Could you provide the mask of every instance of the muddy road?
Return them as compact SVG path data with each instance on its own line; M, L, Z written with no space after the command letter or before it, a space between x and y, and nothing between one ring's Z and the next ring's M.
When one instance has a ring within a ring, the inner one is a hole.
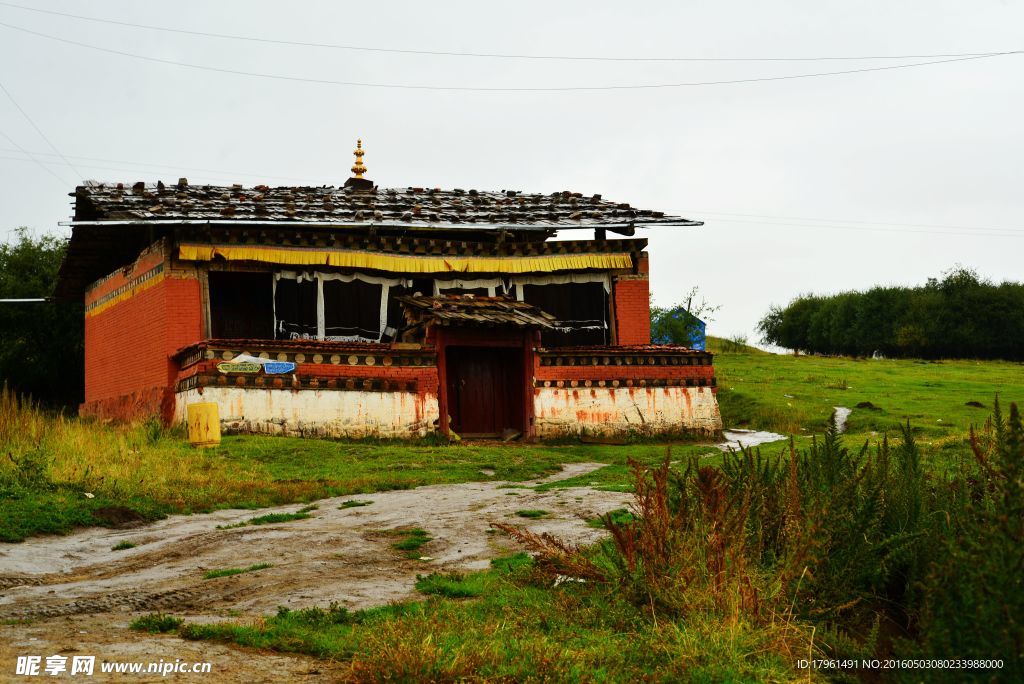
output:
M209 514L178 516L133 529L90 528L64 537L39 537L0 548L0 682L13 675L16 655L95 655L99 660L183 660L213 662L213 675L169 676L173 681L264 682L329 678L339 665L303 658L260 653L207 642L187 642L172 636L150 636L128 630L128 623L138 615L160 610L194 622L254 617L276 611L279 606L298 608L335 603L357 609L418 597L413 586L417 574L486 568L491 558L517 549L508 538L488 531L490 521L512 522L578 543L593 543L605 533L587 526L584 520L630 504L631 495L583 488L556 489L545 492L503 487L504 482L475 482L320 500L308 519L266 525L230 527L268 513L295 513L302 504L255 510L227 510ZM411 559L392 547L395 529L421 527L434 539L419 549L420 558ZM272 566L259 571L206 580L205 571L267 563ZM524 485L577 476L598 469L602 464L571 464L552 477ZM514 514L519 509L546 509L550 517L529 521ZM160 681L160 676L121 675L121 681ZM339 508L350 499L372 502L364 507ZM120 541L136 545L131 549L112 551ZM104 681L98 670L91 680Z

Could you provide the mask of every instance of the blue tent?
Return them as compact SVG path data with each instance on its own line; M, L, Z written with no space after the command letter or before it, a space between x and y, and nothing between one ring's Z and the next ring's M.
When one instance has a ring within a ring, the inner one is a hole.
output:
M706 322L703 321L694 317L696 321L695 332L691 340L690 347L693 349L701 351L706 351Z

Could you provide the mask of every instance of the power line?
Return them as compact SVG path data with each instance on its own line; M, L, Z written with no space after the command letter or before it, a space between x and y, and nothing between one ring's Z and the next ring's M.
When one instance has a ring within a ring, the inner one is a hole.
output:
M820 222L838 224L852 224L878 226L897 226L919 228L933 228L959 230L976 230L1018 232L1024 232L1024 228L985 227L943 224L913 223L835 219L828 219L792 216L783 216L690 209L680 210L686 213L708 215L736 216L748 218L791 221Z
M946 231L930 230L918 230L907 228L892 227L888 228L867 226L819 224L814 225L767 221L721 218L713 220L722 223L731 223L776 226L808 230L835 230L879 232L888 234L895 233L904 233L936 236L940 235L957 236L982 237L1024 238L1024 232L1003 232L999 233L987 232ZM710 224L711 220L707 220L706 225ZM986 230L980 227L979 231Z
M0 135L3 135L8 141L22 152L28 156L30 160L35 162L41 168L55 178L61 184L62 188L67 186L67 181L62 178L29 151L22 147L4 131L0 130Z
M266 174L180 166L176 165L159 164L134 160L124 160L90 157L75 155L67 155L71 158L84 161L95 161L129 166L129 168L122 169L85 164L86 168L120 171L130 171L135 170L148 173L165 173L165 171L153 171L159 168L171 170L177 173L185 171L221 175L228 177L234 177L243 176L264 179L270 179L300 181L307 183L316 183L312 178L284 176ZM0 152L13 152L18 151L13 149L0 147ZM33 153L40 156L56 156L49 153ZM21 157L6 157L2 158L24 161Z
M617 57L586 55L549 55L387 48L343 44L296 41L183 29L94 17L30 7L1 1L0 5L26 11L98 23L193 36L298 47L322 48L352 51L429 56L462 57L500 59L566 61L615 62L775 62L932 59L988 56L994 53L956 53L934 54L834 56L788 57Z
M34 121L19 104L4 84L0 80L0 87L17 109L41 137L76 175L81 177L80 172L75 167L60 151L44 133Z
M122 168L88 164L85 168L96 170L112 171L124 174L145 174L159 177L168 172L141 168ZM221 182L238 180L236 176L227 174L214 173L208 173L200 174L200 178L205 178ZM0 155L0 159L14 161L23 162L36 161L20 157L4 155ZM49 165L57 164L56 162L42 161L41 163Z
M993 53L923 62L836 71L726 80L670 83L596 86L516 87L483 87L426 85L347 81L283 75L207 66L148 56L99 46L63 38L0 22L0 26L50 40L102 52L151 62L212 72L268 79L327 85L426 91L495 92L571 92L641 90L752 83L791 80L903 69L974 60L1024 53L1022 50Z

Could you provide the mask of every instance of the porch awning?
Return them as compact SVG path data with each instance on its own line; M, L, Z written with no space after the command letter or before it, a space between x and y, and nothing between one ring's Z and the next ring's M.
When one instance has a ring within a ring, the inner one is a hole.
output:
M508 297L474 297L470 295L452 295L422 296L402 296L397 298L407 308L407 320L413 324L432 323L443 326L502 327L552 329L558 325L557 319L535 306Z
M395 255L349 250L333 250L252 246L230 246L182 244L178 248L178 258L187 261L212 261L217 258L233 261L251 261L284 265L325 266L372 269L391 272L410 273L443 273L447 272L500 273L514 274L536 272L571 271L589 269L625 269L633 267L632 256L627 253L562 254L553 255L501 257L481 256L417 256Z

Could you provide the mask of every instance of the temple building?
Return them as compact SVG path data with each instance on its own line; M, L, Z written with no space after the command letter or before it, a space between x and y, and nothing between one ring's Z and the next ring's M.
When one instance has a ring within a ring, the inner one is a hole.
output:
M85 304L85 415L122 420L158 415L167 423L183 421L189 403L216 402L224 431L331 437L419 437L433 432L470 438L541 438L570 435L717 433L721 428L711 354L677 345L650 344L648 241L636 236L636 229L651 226L698 226L702 223L578 193L379 188L367 177L360 142L351 176L342 187L196 186L187 181L125 184L87 181L75 190L71 238L58 281L56 297Z

